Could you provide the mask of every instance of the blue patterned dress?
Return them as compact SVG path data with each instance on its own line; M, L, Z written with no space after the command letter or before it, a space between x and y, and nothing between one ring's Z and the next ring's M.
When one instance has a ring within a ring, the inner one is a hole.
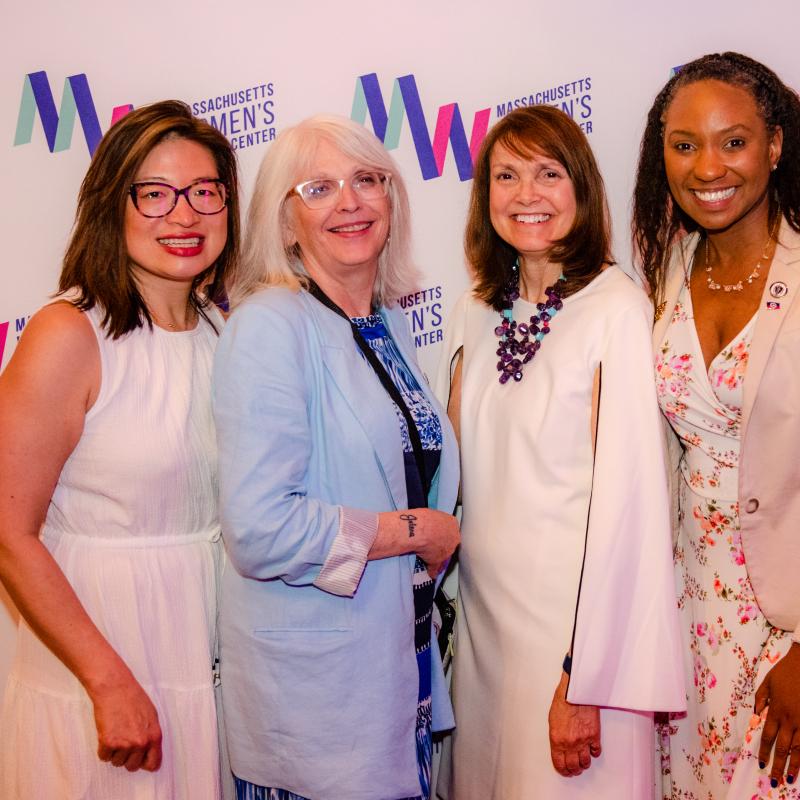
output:
M352 318L361 334L375 352L401 394L416 424L424 452L426 475L433 476L439 464L442 444L442 433L440 419L422 391L414 376L407 367L389 334L380 315L374 314L367 317ZM431 726L432 720L431 687L431 623L435 584L428 574L425 563L416 558L413 579L413 590L415 613L415 644L419 678L416 730L417 759L421 792L417 797L397 800L428 800L430 793L432 750ZM400 410L395 407L402 435L405 473L409 508L423 507L428 504L417 468L405 418ZM310 800L283 789L257 786L234 776L237 800Z

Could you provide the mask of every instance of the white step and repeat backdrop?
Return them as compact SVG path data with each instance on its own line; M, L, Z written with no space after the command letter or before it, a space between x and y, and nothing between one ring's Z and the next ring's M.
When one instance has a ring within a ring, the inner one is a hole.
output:
M407 0L403 3L307 0L169 3L146 0L123 4L86 0L13 3L3 0L0 57L0 172L3 189L0 221L4 253L0 263L0 368L6 364L27 321L54 289L74 211L77 189L96 143L112 121L133 107L165 98L180 98L229 137L238 152L246 198L260 160L281 128L321 111L351 116L375 129L395 155L410 186L417 258L425 277L417 293L401 299L427 371L434 371L447 314L468 281L460 244L472 169L471 157L489 126L514 106L550 102L573 116L589 137L606 179L615 229L616 255L624 267L629 264L628 226L632 180L644 118L654 96L674 68L705 52L735 49L765 61L791 85L800 86L797 38L800 10L796 0L776 0L764 5L745 0L664 3L645 0L608 0L602 3L532 0L495 2ZM12 652L16 613L0 592L0 687L4 684Z

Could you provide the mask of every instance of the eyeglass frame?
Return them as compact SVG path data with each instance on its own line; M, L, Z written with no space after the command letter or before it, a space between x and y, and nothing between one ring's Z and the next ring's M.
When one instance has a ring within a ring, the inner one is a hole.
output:
M350 181L352 186L352 181L360 175L369 174L375 174L383 177L381 185L385 187L384 193L379 197L387 197L389 194L390 183L393 176L391 172L385 172L381 170L361 170L350 178L323 178L325 177L314 178L300 183L291 188L287 194L287 198L297 195L306 206L312 210L322 210L330 206L320 206L314 207L309 205L302 193L302 188L307 185L321 181L330 181L338 184L338 191L331 205L334 205L336 201L340 197L346 182ZM354 189L353 191L360 197L361 195Z
M169 215L175 210L181 196L185 197L187 203L192 210L199 214L206 216L216 215L227 208L229 196L227 184L220 179L201 178L180 189L164 182L154 181L142 181L132 183L129 187L129 193L133 204L138 213L147 218L151 219L162 218ZM139 208L136 193L137 188L143 186L162 186L172 190L174 194L174 202L172 206L167 212L157 215L150 215L145 213ZM209 212L201 211L195 208L191 201L188 193L191 188L202 183L214 183L219 184L223 187L225 196L222 207L217 211Z

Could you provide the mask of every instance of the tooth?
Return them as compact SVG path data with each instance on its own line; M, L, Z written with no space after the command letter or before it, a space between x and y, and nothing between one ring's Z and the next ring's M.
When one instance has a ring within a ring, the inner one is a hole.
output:
M735 187L723 190L707 191L696 191L696 195L702 200L708 202L713 202L731 197L735 191Z

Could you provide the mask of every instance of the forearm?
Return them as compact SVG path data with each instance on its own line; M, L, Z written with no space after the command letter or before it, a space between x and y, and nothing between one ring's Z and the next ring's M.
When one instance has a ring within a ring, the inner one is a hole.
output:
M90 695L95 695L130 679L130 670L93 623L52 555L35 535L23 535L10 540L0 536L0 578L24 619L41 639L77 678Z

